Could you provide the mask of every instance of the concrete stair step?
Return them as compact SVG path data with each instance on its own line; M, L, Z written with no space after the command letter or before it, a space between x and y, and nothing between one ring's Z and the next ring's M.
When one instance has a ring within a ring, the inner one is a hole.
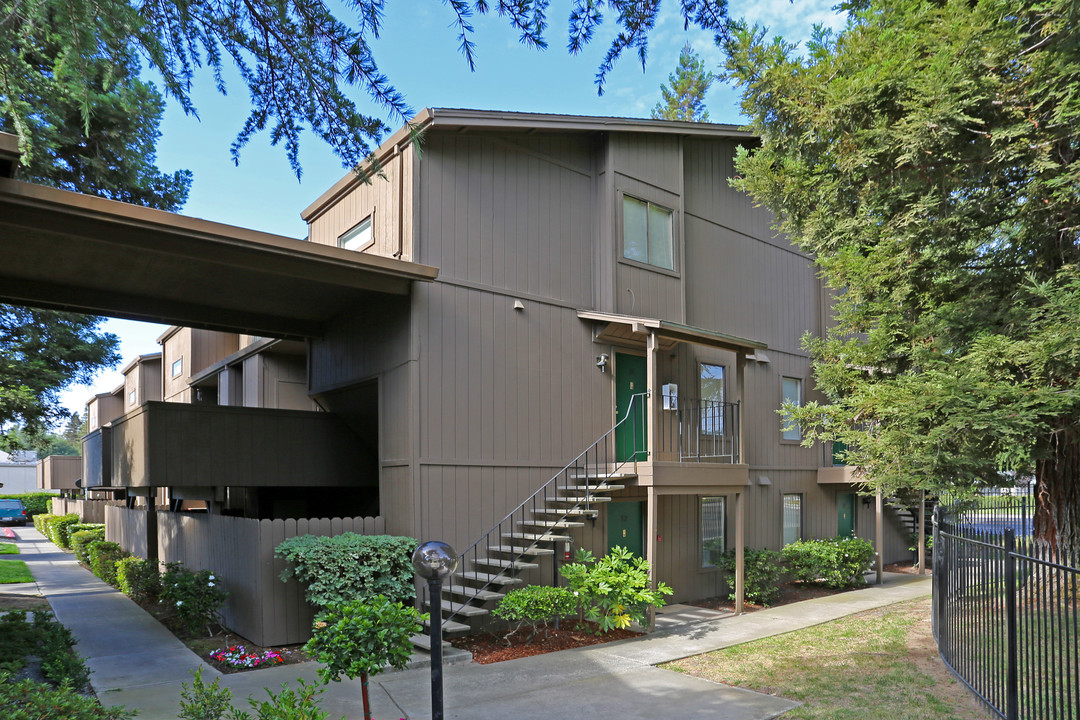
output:
M489 545L488 550L492 552L531 556L545 556L554 554L554 550L550 548L542 548L533 546L513 545Z
M418 634L410 637L410 641L414 646L426 651L431 652L431 640L430 635ZM441 644L444 649L451 647L450 643L444 640Z
M591 492L610 492L624 489L626 485L604 483L599 485L570 485L560 488L559 491L564 493L573 492L584 494Z
M555 497L549 496L545 498L548 503L579 503L584 502L584 498L580 495L569 495L567 496L557 496ZM611 502L611 498L606 496L594 496L589 498L588 502L593 503L602 503Z
M486 615L490 613L488 609L459 601L455 601L443 598L441 602L441 610L446 615L454 614L460 617L472 617ZM425 607L430 611L431 608L430 603L424 603Z
M548 530L554 529L581 528L585 527L585 523L565 520L555 521L549 521L541 520L526 520L518 521L518 525L522 527L539 527Z
M523 580L519 578L503 575L498 575L472 571L456 573L455 578L487 584L508 585L522 584Z
M607 482L613 481L628 480L637 478L637 474L630 472L613 472L601 471L595 473L585 472L572 474L568 477L573 480L583 480Z
M547 533L509 532L511 533L503 533L502 537L512 541L517 540L529 542L564 542L570 539L568 536L559 534Z
M470 633L472 629L470 625L450 620L444 620L442 623L442 632L444 636L458 635L462 635ZM424 621L421 626L426 630L430 630L430 621Z
M496 567L511 570L520 570L535 569L539 567L539 564L521 561L512 561L494 558L476 558L473 562L474 566L479 566Z
M443 594L455 596L478 602L482 602L501 599L505 594L459 584L455 584L451 587L443 585Z
M589 517L595 517L599 515L599 510L578 507L566 508L544 509L529 510L533 516L547 515L552 515L560 517L564 516L571 517L578 517L582 516Z

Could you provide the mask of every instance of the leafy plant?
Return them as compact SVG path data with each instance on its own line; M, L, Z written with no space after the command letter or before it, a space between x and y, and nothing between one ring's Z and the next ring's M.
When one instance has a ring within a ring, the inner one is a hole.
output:
M824 540L805 540L789 544L783 548L782 555L796 580L818 583L830 588L848 588L863 585L865 581L863 576L875 556L873 546L864 539L851 537L838 537Z
M562 567L560 572L567 581L569 587L577 596L585 618L598 624L597 634L620 628L627 628L634 621L642 624L650 607L662 607L663 596L672 594L672 589L662 581L654 591L649 588L649 563L625 548L616 545L605 556L598 559L589 551L580 548L575 556L576 562Z
M202 667L192 671L193 681L190 688L187 683L182 683L179 720L219 720L231 709L232 691L219 685L221 678L217 678L209 685L204 682L201 676Z
M88 549L90 543L98 541L103 541L105 538L104 526L100 528L77 530L71 534L71 548L79 562L86 565L90 564Z
M248 698L248 702L256 712L255 720L327 720L329 713L321 709L318 704L319 697L325 689L315 684L307 684L301 679L297 679L298 689L294 690L282 683L280 693L274 694L269 688L265 689L270 700L258 701L253 698ZM252 720L252 716L245 712L233 710L228 716L228 720Z
M36 646L36 636L30 624L26 622L26 611L16 610L0 616L0 673L7 672L16 672L22 668L25 663L24 655L27 649Z
M74 651L75 641L69 630L55 620L49 611L35 612L33 622L27 622L25 611L12 611L0 618L0 672L16 672L24 665L26 655L37 655L41 660L42 675L54 685L67 685L77 690L85 687L89 679L89 672L83 660ZM6 707L0 702L0 708Z
M229 595L221 586L215 575L206 570L192 571L185 568L178 562L165 563L165 571L161 580L162 587L160 596L161 602L175 611L182 632L192 635L208 629L211 624L218 621L220 608Z
M90 569L98 577L110 585L115 587L117 583L116 574L116 563L128 554L116 543L102 540L89 543L87 547L87 551L90 561Z
M66 720L126 720L135 717L135 713L120 707L105 708L95 698L83 696L69 686L62 686L57 688L30 680L15 681L10 675L0 674L0 708L5 709L4 720L38 720L46 718L62 718Z
M313 627L313 636L304 647L305 652L324 665L317 672L324 683L340 680L341 674L353 679L361 677L365 720L371 719L368 693L368 676L380 673L387 665L399 669L403 669L411 657L411 644L410 637L421 630L420 623L428 619L426 614L422 615L414 608L379 595L333 607L317 615Z
M409 537L366 535L345 533L332 537L306 535L288 539L276 547L275 555L291 563L281 575L283 582L295 577L305 588L305 597L310 603L323 608L344 604L358 598L370 598L379 594L402 603L411 602L415 597L411 556L419 541Z
M766 606L770 605L779 594L779 579L784 570L780 552L765 549L759 550L744 548L744 597L746 601ZM727 585L730 590L729 599L735 600L735 551L733 549L720 554L717 565L721 570Z
M50 522L48 527L50 540L56 545L61 548L67 550L71 550L70 539L71 531L72 527L80 523L80 518L78 514L74 513L54 517L56 518Z
M509 637L526 625L532 627L532 632L526 641L530 643L542 627L547 638L549 624L552 620L573 614L577 611L578 603L577 596L568 588L534 585L508 592L500 601L492 614L507 621L511 629L504 639L509 646Z
M158 562L155 560L143 559L135 557L126 557L116 562L116 575L118 588L125 594L137 602L152 602L158 600L162 588Z

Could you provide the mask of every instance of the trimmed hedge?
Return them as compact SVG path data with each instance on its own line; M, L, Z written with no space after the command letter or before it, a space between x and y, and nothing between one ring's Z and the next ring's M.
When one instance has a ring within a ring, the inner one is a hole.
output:
M89 566L90 562L88 547L90 543L105 540L105 532L104 525L100 527L83 529L73 532L71 536L71 547L78 561L83 564Z
M824 540L808 540L795 542L784 547L781 553L796 580L818 583L830 588L839 589L855 587L865 584L864 575L876 554L871 543L860 538L850 537L838 537Z
M134 557L125 557L116 563L117 588L137 602L150 602L157 601L161 593L162 583L158 561Z
M415 597L411 556L420 542L410 537L367 535L346 533L333 537L306 535L285 540L275 550L275 555L283 558L291 564L281 574L282 582L294 577L305 587L305 596L308 601L320 608L346 604L352 600L382 595L394 602L411 603Z
M123 720L135 717L135 713L120 707L105 708L95 698L85 697L69 687L56 688L31 680L13 681L9 675L0 674L0 708L6 708L5 720L38 720L42 718L62 718L66 720Z
M88 553L90 561L90 569L95 575L112 586L117 587L116 563L128 555L117 543L101 540L88 544Z
M745 576L744 597L746 601L765 606L772 604L779 594L779 580L784 571L781 561L781 553L773 550L744 548L744 570ZM719 559L718 565L731 592L728 599L735 600L735 550L731 549L723 553Z

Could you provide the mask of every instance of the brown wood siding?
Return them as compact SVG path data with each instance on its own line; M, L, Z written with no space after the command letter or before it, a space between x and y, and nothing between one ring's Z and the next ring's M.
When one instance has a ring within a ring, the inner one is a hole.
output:
M257 406L270 408L304 410L316 410L317 406L307 395L307 365L305 356L267 354L259 354L262 364L261 391L260 400Z
M309 223L309 241L337 247L339 237L369 216L373 217L373 244L362 252L396 258L400 248L404 260L412 260L413 216L410 200L415 151L411 146L384 163L380 174L372 177L369 182L359 184L339 199L330 207ZM399 191L405 187L405 194Z
M49 455L37 463L37 485L39 489L53 490L75 489L75 481L82 477L82 456L69 456Z
M181 328L166 338L162 345L163 400L175 402L187 402L188 379L191 372L191 347L192 341L190 328ZM182 372L174 378L172 372L173 363L183 357Z
M353 434L336 416L326 413L214 406L196 406L174 403L149 403L114 423L112 447L114 485L168 487L256 486L279 487L297 486L362 486L371 484L373 479L357 475L362 459Z

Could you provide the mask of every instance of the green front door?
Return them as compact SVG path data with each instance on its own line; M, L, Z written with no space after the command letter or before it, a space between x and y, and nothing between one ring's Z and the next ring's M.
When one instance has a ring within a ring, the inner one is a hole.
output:
M622 421L616 432L616 453L618 461L637 460L647 460L646 442L647 432L646 426L645 397L634 397L647 391L646 359L640 356L616 353L615 360L616 410L616 422Z
M640 501L614 501L606 504L607 522L608 549L618 546L626 548L639 557L645 557L644 544L644 516L643 512L644 502Z
M837 497L838 513L838 536L845 537L850 537L854 535L855 529L855 493L839 493Z

